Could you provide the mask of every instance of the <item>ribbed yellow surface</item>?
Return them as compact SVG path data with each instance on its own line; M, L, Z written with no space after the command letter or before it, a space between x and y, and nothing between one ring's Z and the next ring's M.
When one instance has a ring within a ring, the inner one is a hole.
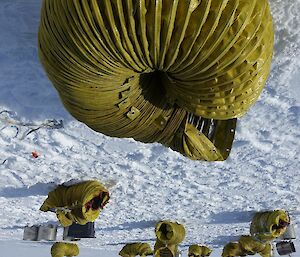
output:
M130 243L125 245L119 253L120 256L125 257L132 257L139 256L143 257L148 256L153 254L153 252L149 244L148 243L144 243L138 242L136 243Z
M250 228L250 231L251 235L262 241L270 241L275 239L282 235L286 231L286 227L284 228L280 228L274 227L279 225L280 221L281 220L285 222L290 222L290 219L287 212L283 210L276 210L272 211L269 211L256 213L252 220Z
M191 257L201 257L199 256L204 257L204 256L206 257L210 256L211 252L212 254L212 249L211 249L208 247L204 245L190 245L188 251L188 256Z
M246 255L244 251L239 243L240 242L231 242L227 244L226 244L223 249L221 257L229 257L242 256L246 256Z
M166 221L162 221L158 223L157 222L155 229L156 238L161 242L164 244L169 245L176 245L180 243L184 240L185 236L185 229L183 225L175 222Z
M162 246L158 248L156 246L158 245L156 241L154 253L154 257L174 257L178 256L178 247L177 245L167 246Z
M272 248L271 243L267 242L268 243L265 243L258 241L251 236L247 235L242 235L244 236L241 236L238 242L231 242L224 246L222 254L222 257L244 256L250 255L254 255L258 254L262 256L263 257L271 257L272 253Z
M67 257L78 256L79 254L79 249L77 245L76 244L68 243L67 243L58 242L53 245L52 244L51 251L51 256L54 257L58 257L69 256Z
M247 253L247 255L254 255L257 253L258 253L262 256L266 256L270 257L272 248L270 242L264 243L253 238L252 236L248 235L244 235L240 237L239 242L241 246L241 248L245 250L245 253Z
M79 183L68 187L61 185L49 193L47 198L44 202L40 209L42 211L49 211L49 210L63 207L71 210L72 211L67 213L59 212L58 218L61 218L60 221L63 226L71 225L73 221L74 222L82 225L96 220L100 213L101 209L92 210L92 208L88 210L85 208L85 204L100 193L104 191L107 192L107 190L100 182L91 180ZM69 221L71 224L67 224Z
M65 106L73 116L95 130L110 136L119 137L130 137L143 142L159 142L193 159L216 160L226 160L231 148L233 137L227 146L227 153L218 153L214 138L191 140L191 132L186 132L186 125L189 115L200 116L207 119L223 120L226 125L228 120L242 116L257 99L265 83L271 63L273 44L273 32L268 0L104 0L44 0L39 33L40 58L50 79L58 91ZM224 130L222 137L218 136L219 142L227 137L228 131Z

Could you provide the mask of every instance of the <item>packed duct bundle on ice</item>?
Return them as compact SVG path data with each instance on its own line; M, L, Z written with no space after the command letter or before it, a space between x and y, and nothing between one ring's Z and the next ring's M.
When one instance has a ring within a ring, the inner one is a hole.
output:
M260 240L265 241L270 241L279 237L284 234L287 228L290 223L290 219L288 214L286 211L282 210L273 210L275 211L257 212L253 218L251 223L250 230L251 235Z
M119 253L120 256L125 257L133 257L138 256L145 257L153 254L153 252L149 244L147 243L142 243L138 242L140 243L130 243L125 245Z
M61 224L65 227L69 226L74 222L83 225L89 222L95 221L99 215L103 207L108 203L109 197L109 192L100 182L92 180L93 181L87 181L76 184L70 186L60 185L55 189L53 191L49 192L48 197L40 208L41 211L52 211L56 213L59 220Z
M188 251L188 256L191 257L206 257L210 256L211 252L212 254L212 249L211 249L208 247L204 245L190 245Z
M251 236L247 235L240 237L239 241L235 242L231 242L224 246L222 254L222 257L228 257L243 256L259 254L263 257L271 257L272 255L272 247L270 242L265 242L265 243L256 239Z
M176 222L166 221L162 221L157 223L155 228L156 240L154 247L154 256L156 257L160 257L164 256L169 257L173 257L177 256L178 252L178 245L184 240L185 236L185 229L183 225Z
M78 256L79 254L79 249L77 245L76 244L68 243L56 242L51 248L51 256L54 257L61 257L65 256L69 257Z

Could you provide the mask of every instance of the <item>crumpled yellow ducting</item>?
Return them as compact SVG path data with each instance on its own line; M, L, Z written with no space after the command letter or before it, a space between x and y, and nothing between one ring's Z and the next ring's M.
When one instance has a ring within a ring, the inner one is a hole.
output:
M204 245L199 245L193 244L195 245L190 245L188 251L188 256L191 257L207 257L211 255L212 251L213 250Z
M133 257L138 256L145 257L153 254L153 252L149 244L148 243L144 243L139 242L135 243L129 243L124 246L119 253L120 256L125 257Z
M66 257L78 256L79 254L79 247L76 245L78 244L68 243L58 242L54 244L53 244L51 248L51 256L54 257L59 257L68 256Z
M259 212L255 214L251 222L250 229L250 234L254 237L264 242L273 240L279 237L284 234L290 222L290 218L288 214L285 210L273 210L275 211L271 211Z
M178 246L184 239L186 234L185 227L181 224L177 222L167 221L169 220L164 220L159 222L158 222L155 227L156 243L155 241L154 250L154 256L157 257L167 256L170 257L174 257L177 255L178 251Z
M231 242L224 246L222 253L222 257L223 257L246 256L259 254L263 257L271 257L272 255L272 247L270 242L262 242L249 235L244 235L239 238L239 241L235 242Z
M52 211L56 213L58 219L62 226L66 227L71 225L75 223L83 225L89 222L93 222L97 219L101 212L104 205L108 202L109 198L109 194L107 189L99 182L95 180L81 182L70 186L61 185L57 186L54 190L50 191L46 200L45 200L40 208L40 210L45 212ZM102 200L101 206L100 206L95 209L86 207L86 204L90 202L93 198L98 196L100 193L106 195Z
M39 53L42 64L58 92L66 108L74 117L94 130L113 137L132 138L145 143L158 142L173 149L192 159L209 161L224 160L228 157L233 141L237 118L242 116L258 98L268 77L273 51L273 29L268 0L128 0L44 0L39 31ZM206 123L206 131L200 126L201 122Z

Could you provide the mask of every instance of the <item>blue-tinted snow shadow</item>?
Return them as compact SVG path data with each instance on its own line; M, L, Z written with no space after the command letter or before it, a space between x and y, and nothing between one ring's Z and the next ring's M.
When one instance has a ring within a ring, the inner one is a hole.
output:
M150 238L146 239L142 239L127 241L118 242L114 243L106 244L104 245L115 246L119 246L131 243L139 242L146 243L152 243L156 241L156 239L154 238Z
M128 231L136 229L143 229L152 227L154 230L155 225L157 222L157 220L153 220L149 221L145 221L129 222L124 223L117 226L111 227L109 227L101 229L101 231L109 231L122 230L126 230Z
M221 235L223 236L219 236L210 242L208 243L211 245L215 247L222 247L226 245L228 243L234 241L236 241L240 238L237 236L227 236Z
M209 219L210 219L209 223L212 224L227 224L242 223L246 223L250 222L255 212L253 211L227 211L223 212L217 213L210 215Z
M300 123L300 106L293 106L288 109L288 116L291 121L296 125L299 125ZM299 91L299 103L300 101L300 89Z
M17 188L9 187L3 188L0 192L0 197L12 198L19 197L25 197L41 195L46 195L57 186L55 183L38 183L34 185L29 187L25 187Z
M73 119L65 110L56 91L50 82L40 63L38 55L38 29L40 21L40 13L42 0L24 0L20 1L2 0L0 7L0 86L1 93L0 98L0 110L7 109L15 112L20 116L29 120L52 119L64 119L66 122Z

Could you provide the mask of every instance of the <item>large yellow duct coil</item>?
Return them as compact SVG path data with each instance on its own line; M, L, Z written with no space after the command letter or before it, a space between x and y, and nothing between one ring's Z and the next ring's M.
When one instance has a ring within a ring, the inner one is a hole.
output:
M273 41L273 29L268 0L100 0L44 0L39 31L39 52L41 61L50 79L59 93L64 105L74 117L96 131L110 136L132 138L145 143L158 142L175 150L192 159L213 161L226 159L231 149L237 118L242 116L258 98L268 76L272 57Z

